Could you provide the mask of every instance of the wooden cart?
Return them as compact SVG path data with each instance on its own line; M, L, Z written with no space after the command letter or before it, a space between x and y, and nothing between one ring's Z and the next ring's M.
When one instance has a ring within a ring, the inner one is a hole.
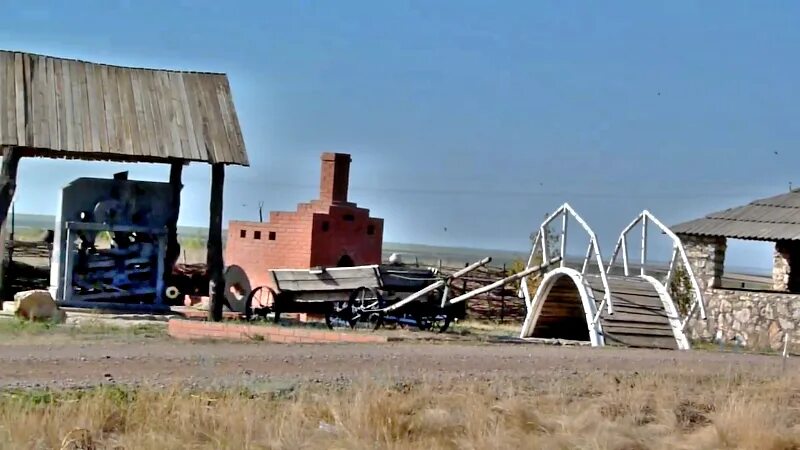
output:
M282 313L308 313L324 315L327 327L345 326L353 328L360 323L369 323L374 330L388 323L415 326L422 330L445 332L462 305L454 306L447 303L450 282L490 262L492 258L486 258L448 276L443 276L432 269L409 268L400 266L382 266L376 265L309 270L289 269L271 269L269 286L257 286L248 296L244 306L246 319L250 320L255 316L265 317L272 313L274 322L278 322Z
M307 313L324 315L328 327L333 328L336 321L344 321L350 325L353 316L350 311L351 298L354 291L360 288L374 289L381 287L381 278L378 265L319 269L274 269L269 271L270 277L269 285L255 287L247 297L245 308L245 317L249 320L254 316L265 317L271 313L276 324L283 313Z

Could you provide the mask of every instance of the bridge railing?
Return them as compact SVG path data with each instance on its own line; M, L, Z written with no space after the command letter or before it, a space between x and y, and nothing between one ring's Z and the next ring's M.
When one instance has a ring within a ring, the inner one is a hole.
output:
M666 274L659 282L668 288L676 273L677 265L681 264L690 282L692 299L689 309L684 317L680 318L680 331L682 332L695 312L699 309L700 317L705 320L706 314L703 296L696 279L681 240L667 227L647 210L645 210L622 231L618 240L607 268L609 274L614 267L620 255L622 256L623 271L626 276L630 276L630 267L628 251L628 235L633 232L636 226L641 224L641 243L639 263L639 275L643 277L649 277L647 270L648 254L648 228L650 224L654 225L672 241L672 254Z
M546 264L553 259L560 259L560 267L565 267L567 262L566 252L568 231L571 217L585 231L589 238L588 247L581 265L581 274L586 275L590 262L594 261L597 266L605 293L602 301L597 310L592 326L596 326L601 312L605 306L609 314L613 314L613 308L608 280L596 234L587 223L568 203L564 203L542 222L533 241L531 252L526 265L526 270L536 266L536 255L541 254L541 260ZM551 256L551 250L548 237L548 227L557 220L560 219L561 231L558 250L555 256ZM523 277L520 287L528 309L532 308L532 301L527 282L527 277Z

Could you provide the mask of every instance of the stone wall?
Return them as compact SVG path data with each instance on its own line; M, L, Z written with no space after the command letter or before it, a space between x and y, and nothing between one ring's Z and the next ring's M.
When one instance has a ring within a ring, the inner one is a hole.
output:
M727 289L719 288L724 265L726 242L725 238L689 236L680 236L687 253L688 258L704 296L708 321L701 321L697 313L687 328L687 335L692 339L711 340L720 331L724 339L729 340L739 337L746 346L759 349L764 348L781 349L784 337L788 332L793 350L800 348L800 295L786 292L754 291Z

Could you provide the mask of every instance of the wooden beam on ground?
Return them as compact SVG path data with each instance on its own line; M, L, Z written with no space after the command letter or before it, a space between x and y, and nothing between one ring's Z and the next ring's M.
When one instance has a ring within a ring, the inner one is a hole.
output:
M182 186L182 176L183 162L174 162L171 164L169 182L171 187L172 205L173 209L170 213L167 225L168 230L164 269L164 277L168 278L172 272L174 265L178 261L181 250L178 240L177 229L180 207Z
M19 161L21 156L19 151L14 147L5 147L1 149L3 157L0 167L0 229L5 229L6 220L8 216L10 206L13 200L16 187L17 172ZM0 241L0 276L0 293L5 294L6 289L4 264L6 253L5 233Z
M207 263L209 274L209 321L222 321L223 305L225 301L224 291L225 285L223 275L222 223L223 205L224 164L217 163L212 165L209 227L207 246Z

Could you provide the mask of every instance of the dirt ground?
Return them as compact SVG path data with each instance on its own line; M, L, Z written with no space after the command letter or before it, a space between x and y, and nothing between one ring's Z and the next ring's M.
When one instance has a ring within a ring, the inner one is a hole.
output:
M549 380L561 378L579 378L588 372L732 375L737 373L768 376L782 372L782 361L779 356L705 351L668 351L558 346L523 343L402 342L383 344L301 344L186 342L172 340L161 330L155 329L142 333L108 333L80 334L48 331L31 335L2 336L0 347L0 387L75 387L113 383L166 387L177 384L201 387L242 387L273 389L301 382L335 383L367 376L380 379L415 380L446 383L459 380L505 377ZM797 373L800 363L790 357L784 371Z

